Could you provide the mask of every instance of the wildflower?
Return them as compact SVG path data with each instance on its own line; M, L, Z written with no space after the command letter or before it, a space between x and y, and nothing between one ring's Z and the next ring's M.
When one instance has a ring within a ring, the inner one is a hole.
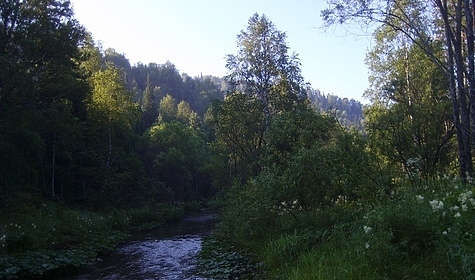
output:
M433 210L439 210L443 208L444 204L442 201L433 200L429 202L432 207Z
M424 199L425 198L421 195L416 195L416 198L418 202L422 202Z
M370 247L369 243L366 243L365 246L366 250L367 249Z
M447 235L449 233L447 231L443 231L443 235Z
M461 216L462 215L458 212L453 216L457 218Z
M467 211L468 209L468 208L466 204L462 204L462 209L463 211Z
M456 205L452 207L452 208L450 209L455 211L459 210L459 207Z
M372 228L368 226L363 226L363 227L365 234L369 234L372 230Z

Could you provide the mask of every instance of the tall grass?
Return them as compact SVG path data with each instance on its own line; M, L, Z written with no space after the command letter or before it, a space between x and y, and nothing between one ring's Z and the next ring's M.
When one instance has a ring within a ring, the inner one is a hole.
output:
M255 244L250 249L265 263L264 267L269 279L459 279L475 279L475 189L472 181L464 183L457 179L442 177L418 186L400 182L394 192L381 194L368 200L346 201L329 206L323 211L316 209L305 212L295 212L293 216L271 209L276 216L272 221L272 230L265 235L233 235L232 244ZM265 227L256 223L249 229L241 229L241 233L251 229L257 232L265 232ZM272 218L271 214L267 213L254 212L256 221L261 217ZM248 227L243 218L235 220L235 226Z

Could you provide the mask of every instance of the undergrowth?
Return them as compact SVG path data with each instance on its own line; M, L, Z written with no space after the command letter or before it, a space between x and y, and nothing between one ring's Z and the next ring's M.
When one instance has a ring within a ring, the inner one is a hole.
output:
M265 271L265 279L436 279L475 279L475 200L473 183L470 178L466 184L457 179L444 177L416 186L402 182L391 192L380 193L378 199L352 201L346 200L336 201L324 211L317 209L306 211L296 208L292 213L287 209L267 207L271 213L241 211L231 212L254 202L245 201L239 205L233 205L235 209L225 209L224 219L216 235L223 240L232 241L235 251L245 248L262 264L254 271ZM257 222L262 216L265 220L261 229L259 223L249 223L246 215L253 215L252 220ZM231 263L219 253L216 253L218 260ZM267 227L267 234L251 235L245 233L266 232ZM233 215L239 217L232 220Z
M72 272L84 266L99 260L102 255L112 250L132 232L146 230L161 226L168 222L178 219L184 214L184 205L148 205L141 208L125 210L113 210L102 213L93 212L68 208L58 203L50 202L30 203L28 211L14 211L0 216L0 279L25 279L51 277Z

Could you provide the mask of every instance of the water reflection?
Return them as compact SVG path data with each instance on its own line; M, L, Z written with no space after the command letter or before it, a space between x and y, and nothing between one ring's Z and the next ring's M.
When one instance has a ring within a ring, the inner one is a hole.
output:
M131 241L120 248L114 253L85 271L83 274L69 279L82 280L91 280L102 279L107 280L130 279L150 279L179 280L206 279L196 276L196 256L201 248L202 238L211 232L216 221L216 216L209 214L200 214L202 215L188 217L177 223L158 230L134 236Z

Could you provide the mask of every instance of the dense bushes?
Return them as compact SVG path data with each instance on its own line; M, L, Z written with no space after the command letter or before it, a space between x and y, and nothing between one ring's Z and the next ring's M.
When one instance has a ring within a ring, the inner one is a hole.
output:
M262 267L270 279L395 279L403 278L414 279L473 279L475 275L475 224L473 223L475 212L474 186L470 183L463 183L459 180L447 178L434 178L429 184L415 188L410 182L399 182L394 192L389 195L383 194L379 197L379 202L361 200L354 202L340 200L323 210L315 208L307 211L289 209L281 207L269 208L262 207L268 200L269 194L251 198L251 194L260 195L256 187L232 192L234 201L240 201L232 205L236 213L232 215L231 210L227 210L217 236L223 238L231 238L237 248L243 248L257 255L259 259L266 264Z
M266 158L261 160L262 170L259 174L243 183L236 183L225 191L218 200L223 208L223 218L215 235L217 242L213 247L219 247L220 242L234 245L235 249L257 257L265 265L256 267L268 279L473 279L475 275L475 226L473 222L475 213L474 183L470 177L464 183L460 179L440 176L417 178L421 174L414 172L405 178L395 175L400 173L368 150L364 139L360 136L340 130L324 117L315 115L290 116L282 114L276 117L266 135L268 145ZM304 124L297 129L287 123Z

